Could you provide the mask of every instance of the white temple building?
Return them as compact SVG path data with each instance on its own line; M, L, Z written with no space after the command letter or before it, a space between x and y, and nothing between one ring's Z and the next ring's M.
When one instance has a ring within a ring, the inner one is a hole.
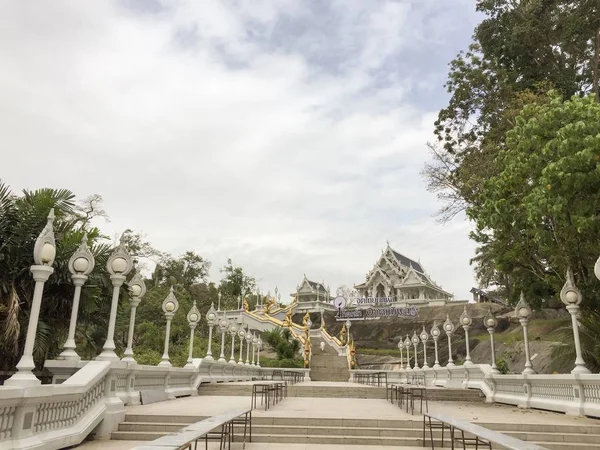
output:
M393 304L398 306L413 305L443 305L453 300L453 295L445 291L432 280L420 263L401 254L392 249L388 243L386 248L372 269L367 273L365 282L354 286L360 297L387 298L393 298Z
M324 282L315 282L307 279L305 274L302 282L296 287L296 292L290 295L297 298L298 304L296 311L299 312L325 310L335 310L332 303L333 297L331 296L329 287L325 287Z

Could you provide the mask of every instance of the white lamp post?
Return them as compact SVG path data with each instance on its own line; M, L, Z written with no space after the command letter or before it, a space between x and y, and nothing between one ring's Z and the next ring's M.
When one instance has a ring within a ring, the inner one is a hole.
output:
M166 321L165 341L164 346L164 350L161 361L158 365L161 366L171 366L168 353L170 338L170 328L172 319L174 315L177 311L179 307L179 305L173 291L173 286L171 286L170 291L168 295L165 299L162 304L162 309L164 313Z
M414 365L414 369L419 368L418 363L417 357L419 338L416 334L416 331L413 331L412 344L413 342L415 358Z
M250 364L250 344L252 340L252 335L249 330L249 325L246 331L245 338L247 346L246 349L246 358L245 365L249 366Z
M35 264L30 267L35 283L34 291L30 313L28 326L23 354L17 366L18 371L3 383L6 386L33 386L41 384L40 380L36 378L32 371L35 367L33 356L33 352L43 292L44 284L55 270L50 266L53 264L56 254L56 246L53 231L54 209L51 209L47 218L47 222L41 233L37 238L34 247L34 260Z
M448 358L447 367L451 367L455 366L455 365L452 358L452 353L451 336L455 328L453 323L452 322L449 318L449 314L447 314L447 318L443 326L448 338L448 348L449 354Z
M403 353L404 345L402 339L402 337L398 343L398 348L400 351L400 369L402 370L404 369L403 358Z
M524 336L525 354L526 359L524 371L521 373L526 374L535 374L530 357L529 341L528 336L528 322L532 312L530 307L526 301L523 292L521 292L520 299L515 309L515 312L523 329Z
M259 336L257 344L257 366L260 367L260 351L262 348L263 343L262 342L261 338Z
M412 370L410 363L410 351L411 341L408 336L407 334L406 337L404 341L404 347L406 348L407 354L407 361L406 370Z
M221 332L221 347L220 356L218 361L221 362L226 363L227 361L226 362L224 351L225 347L225 335L229 328L229 322L224 314L223 314L219 320L219 328Z
M187 318L190 329L190 335L189 352L187 362L185 367L193 368L193 353L194 335L195 329L200 321L201 316L196 304L196 302L194 299L193 305L187 315Z
M212 361L214 360L211 349L212 347L212 334L213 328L217 322L218 318L216 311L212 302L210 307L206 314L207 323L209 328L209 332L208 343L207 353L204 359L208 361Z
M255 358L255 353L258 341L258 339L254 333L252 335L252 361L251 365L255 366L256 365Z
M110 274L110 278L113 286L113 290L107 338L104 344L102 352L95 358L98 360L119 361L119 358L114 351L116 347L114 341L114 335L117 311L119 300L120 288L125 281L127 275L133 267L133 262L131 257L125 248L125 244L122 239L119 245L107 260L107 270Z
M221 310L221 299L222 295L220 290L219 289L218 296L218 304L217 311L220 312Z
M438 354L438 340L440 335L440 331L438 327L437 328L437 323L438 322L434 321L433 326L430 332L430 333L433 338L434 342L435 360L433 368L439 368L441 367L439 363Z
M582 300L582 295L578 288L575 286L572 272L569 267L566 274L566 281L560 293L561 301L565 304L567 309L571 315L576 355L575 366L571 373L591 373L587 368L584 360L582 356L578 327L578 320L579 306ZM600 271L600 264L596 262L596 268ZM598 261L600 262L600 257Z
M426 343L429 337L429 336L425 329L425 326L423 326L422 333L421 331L420 338L423 344L424 354L424 359L423 368L429 368L427 361L426 347Z
M87 234L84 234L80 246L71 257L69 261L68 266L75 289L74 295L68 335L66 342L63 346L64 350L60 354L57 359L72 360L77 361L81 359L75 350L76 346L75 339L76 325L77 321L81 290L83 285L92 271L95 265L95 260L87 244Z
M229 331L231 335L232 341L231 350L231 354L229 362L231 364L236 364L234 353L235 347L235 339L237 335L237 327L233 321L232 321L229 328Z
M241 295L237 297L237 310L240 310L241 300Z
M469 333L470 327L472 323L472 320L468 314L465 306L463 312L460 317L461 324L465 332L466 350L466 356L465 360L464 365L472 365L470 354Z
M491 353L491 357L492 363L491 368L493 373L499 373L496 364L495 353L494 334L498 323L492 312L490 307L488 312L484 318L484 325L487 329L487 330L490 335Z
M130 309L131 307L127 347L124 352L124 356L121 361L136 362L133 356L134 355L132 347L135 324L136 311L141 299L146 292L146 287L143 279L139 271L136 271L135 275L128 283L130 294Z
M244 329L243 324L240 324L238 332L238 336L240 340L240 350L238 362L237 364L240 365L244 365L243 358L243 352L244 344L246 333Z

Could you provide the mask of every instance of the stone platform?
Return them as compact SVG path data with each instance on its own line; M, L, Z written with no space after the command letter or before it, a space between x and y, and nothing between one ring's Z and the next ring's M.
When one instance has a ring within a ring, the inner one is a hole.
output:
M253 444L246 447L250 450L283 448L314 449L326 449L325 444L331 445L330 449L357 448L394 448L405 450L422 446L422 414L412 415L382 399L298 397L288 397L267 411L259 409L253 411ZM535 442L551 450L600 450L600 420L572 417L549 412L519 409L514 407L457 401L451 402L433 401L429 403L430 411L441 412L497 430L524 440ZM132 448L136 442L130 443L131 447L121 447L122 441L138 441L149 440L174 432L188 424L236 407L249 407L250 396L228 396L221 395L183 398L166 402L128 407L126 419L117 432L113 433L114 440L99 448ZM434 438L439 441L439 433L434 433Z
M356 383L342 382L313 381L309 382L303 382L288 387L288 397L346 398L379 399L386 399L386 391L384 387L377 387ZM428 396L430 400L439 401L462 401L481 402L485 401L485 397L479 390L469 389L435 388L431 386L428 390ZM237 382L233 383L203 384L199 390L199 396L250 396L253 382Z

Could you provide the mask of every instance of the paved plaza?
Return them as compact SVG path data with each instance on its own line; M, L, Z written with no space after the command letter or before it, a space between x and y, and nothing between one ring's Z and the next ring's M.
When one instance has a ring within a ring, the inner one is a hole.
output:
M383 399L288 397L278 404L266 411L259 407L253 411L253 417L268 421L270 417L282 421L310 426L325 426L328 419L342 419L342 426L350 428L355 427L358 422L373 427L381 426L377 420L407 420L415 422L414 427L420 427L422 416L416 413L412 415ZM556 413L495 404L430 401L429 411L450 414L455 418L482 424L521 424L525 427L532 424L553 425L584 425L597 426L600 422L591 418L569 416ZM175 423L180 417L201 417L217 415L231 409L250 406L250 396L227 396L221 395L189 397L146 405L129 406L125 409L128 415L151 415L171 417ZM384 449L390 446L324 445L297 443L248 443L246 447L249 450L281 449L297 450L316 448L321 450L364 449ZM82 450L125 450L149 442L145 441L120 441L93 441L84 443L76 448ZM349 383L331 383L330 385L362 386ZM218 448L218 443L211 443L208 448ZM233 443L232 448L241 448L241 443ZM423 447L400 447L404 450L421 448ZM315 386L327 386L323 383L310 383Z

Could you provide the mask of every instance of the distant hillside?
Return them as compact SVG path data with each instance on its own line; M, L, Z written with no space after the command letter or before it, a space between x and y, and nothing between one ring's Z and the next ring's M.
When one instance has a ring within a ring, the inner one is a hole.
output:
M413 319L401 318L385 318L362 322L353 322L351 332L356 344L358 362L361 368L398 368L400 363L400 353L397 346L400 338L412 337L414 331L420 333L424 325L429 334L435 320L442 333L438 343L439 364L445 365L448 358L448 344L446 335L443 331L443 324L448 313L456 328L452 336L453 360L458 364L462 364L466 355L466 348L463 329L458 324L464 305L438 307L419 307L419 316ZM471 304L466 307L473 321L470 333L470 344L471 358L474 363L491 363L489 334L483 324L483 318L490 308L499 321L495 336L496 350L496 359L505 359L511 372L522 372L524 365L523 337L522 328L515 317L513 308L489 304ZM570 326L570 317L564 308L534 312L529 328L529 333L532 359L535 370L541 373L568 373L572 368L571 362L567 366L551 358L552 345L558 342L557 329ZM338 335L343 323L334 321L334 313L327 312L325 316L326 328L333 335ZM429 338L427 356L429 366L433 366L435 357L433 339ZM422 344L418 345L419 367L423 363ZM319 314L312 314L311 319L315 327L320 323ZM294 315L295 322L301 323L302 315ZM415 349L411 346L411 359Z

